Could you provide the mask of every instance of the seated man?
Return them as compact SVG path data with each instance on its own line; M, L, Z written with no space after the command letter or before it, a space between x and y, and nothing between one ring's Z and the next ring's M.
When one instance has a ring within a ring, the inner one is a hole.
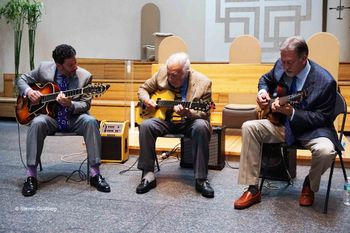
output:
M138 167L142 172L141 182L136 189L136 193L142 194L147 192L151 189L156 187L156 181L154 173L154 166L156 153L155 148L155 144L157 137L170 133L178 134L179 133L191 138L193 147L195 184L196 190L206 197L210 198L214 197L214 191L207 179L209 155L209 142L211 135L211 128L209 120L209 113L186 108L180 104L175 106L166 113L166 119L153 118L143 121L139 129L140 155ZM175 100L184 101L211 101L211 82L207 77L200 73L190 69L190 62L187 54L183 53L175 53L169 57L166 62L166 66L160 68L160 70L143 84L138 91L138 95L141 102L145 105L147 110L153 110L157 107L157 103L150 97L158 91L168 90L175 94ZM171 116L175 112L180 119Z
M101 150L101 139L97 120L87 113L90 108L91 98L83 95L74 98L66 97L62 92L56 97L57 105L57 111L54 118L44 114L37 115L31 122L27 134L27 144L26 148L27 166L27 179L23 186L22 193L25 196L31 196L35 194L38 187L37 174L37 166L41 156L45 137L53 134L58 131L63 132L74 132L85 137L84 138L86 145L88 157L91 167L90 171L91 173L90 184L102 192L110 192L110 186L100 174L99 170ZM28 73L24 74L18 79L17 84L21 95L26 95L33 104L39 103L42 93L38 90L32 89L31 85L35 83L44 84L50 82L56 83L62 91L84 87L91 83L92 79L92 75L87 71L77 66L76 57L76 51L69 45L62 44L56 47L52 54L52 56L55 62L42 62L39 67Z
M321 176L330 166L336 154L336 150L342 149L333 124L333 114L337 95L336 82L328 71L312 61L308 59L308 47L304 39L298 36L294 36L286 39L280 47L280 57L271 71L264 75L259 79L257 102L262 109L269 108L270 96L276 97L273 93L277 90L287 89L287 94L292 94L298 91L306 91L306 95L301 101L292 106L288 103L283 104L278 97L271 105L272 114L280 113L280 121L276 123L273 117L267 119L248 121L242 125L242 149L240 157L240 167L238 181L241 184L249 185L248 190L238 199L234 203L235 209L243 209L261 201L261 194L258 189L259 176L261 164L262 148L262 143L280 143L285 142L289 145L297 143L308 149L312 152L312 161L309 173L305 178L299 202L300 206L312 206L314 199L314 194L319 188Z

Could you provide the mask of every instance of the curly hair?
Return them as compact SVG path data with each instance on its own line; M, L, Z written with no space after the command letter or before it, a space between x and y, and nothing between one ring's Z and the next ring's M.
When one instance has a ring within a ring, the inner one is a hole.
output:
M75 56L76 55L76 51L75 50L72 46L65 44L61 44L56 47L52 53L52 56L55 62L55 63L62 64L64 63L64 60Z

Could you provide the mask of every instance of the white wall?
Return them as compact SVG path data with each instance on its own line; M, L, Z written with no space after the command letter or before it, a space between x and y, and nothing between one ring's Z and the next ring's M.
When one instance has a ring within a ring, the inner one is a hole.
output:
M155 4L159 7L161 14L161 32L171 32L183 38L189 48L189 53L192 60L204 60L204 34L205 8L204 1L199 0L81 0L44 0L45 10L42 19L38 26L35 53L35 64L42 60L51 60L51 53L55 46L62 43L67 43L72 45L77 51L77 57L98 58L133 59L140 59L140 30L141 8L147 3L151 2ZM6 24L5 20L0 20L0 74L10 72L14 72L14 57L13 32L11 27ZM27 33L27 29L25 26L22 44L22 52L20 68L20 72L25 72L29 70L28 42Z

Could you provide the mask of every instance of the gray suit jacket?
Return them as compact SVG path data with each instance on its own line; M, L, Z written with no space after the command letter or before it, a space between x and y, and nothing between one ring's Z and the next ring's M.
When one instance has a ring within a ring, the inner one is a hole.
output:
M186 101L197 101L201 100L204 102L210 102L212 99L212 94L211 90L212 82L204 75L191 69L188 79L189 78L188 88L186 96ZM154 94L157 91L168 90L172 90L168 83L167 70L166 66L162 66L157 73L156 73L149 79L145 83L141 85L138 91L138 95L140 102L150 98L150 95ZM192 116L193 119L200 118L209 120L210 112L207 113L200 111L191 110Z
M20 94L24 95L25 90L31 86L28 85L36 83L44 84L48 82L55 82L56 64L53 62L41 62L39 66L35 69L31 71L20 76L17 81L17 85L19 89ZM78 67L77 72L76 70L76 75L68 80L68 90L72 89L81 88L86 86L92 82L92 76L89 72L82 68ZM72 99L72 105L69 110L74 114L78 114L85 113L90 109L91 101L92 97L83 95L81 96L77 96Z

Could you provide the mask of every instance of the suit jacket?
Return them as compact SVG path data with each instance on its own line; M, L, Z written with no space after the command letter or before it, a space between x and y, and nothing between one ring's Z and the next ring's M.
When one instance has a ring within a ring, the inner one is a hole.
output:
M19 89L21 95L24 95L25 90L29 87L30 84L39 83L44 84L48 82L55 82L56 66L55 62L41 62L39 66L35 69L27 73L20 76L17 81L17 85ZM89 72L82 68L78 67L75 76L68 78L68 90L72 89L81 88L86 86L92 82L92 76ZM77 114L86 113L90 108L92 96L80 95L82 96L77 96L72 99L72 105L69 110L70 110L72 114Z
M193 70L190 70L188 78L188 87L186 97L186 101L198 101L200 100L206 102L210 102L212 99L211 95L212 95L211 89L212 83L206 76L200 73ZM138 91L138 96L140 101L142 102L147 99L153 94L157 91L168 90L172 90L172 87L168 84L167 70L166 66L162 66L157 73L156 73L149 79L145 83L141 85ZM192 116L193 119L200 118L209 120L210 112L207 113L200 111L191 110Z
M337 88L336 82L329 72L317 64L309 60L311 68L309 73L301 90L306 90L307 95L298 106L294 108L295 110L294 116L290 124L294 135L297 140L310 140L319 137L327 137L332 141L338 150L342 150L342 147L339 141L333 124L334 118L334 109L336 101ZM258 88L259 90L264 89L271 93L276 87L284 73L281 60L279 59L275 64L273 69L269 72L261 77L259 81Z

